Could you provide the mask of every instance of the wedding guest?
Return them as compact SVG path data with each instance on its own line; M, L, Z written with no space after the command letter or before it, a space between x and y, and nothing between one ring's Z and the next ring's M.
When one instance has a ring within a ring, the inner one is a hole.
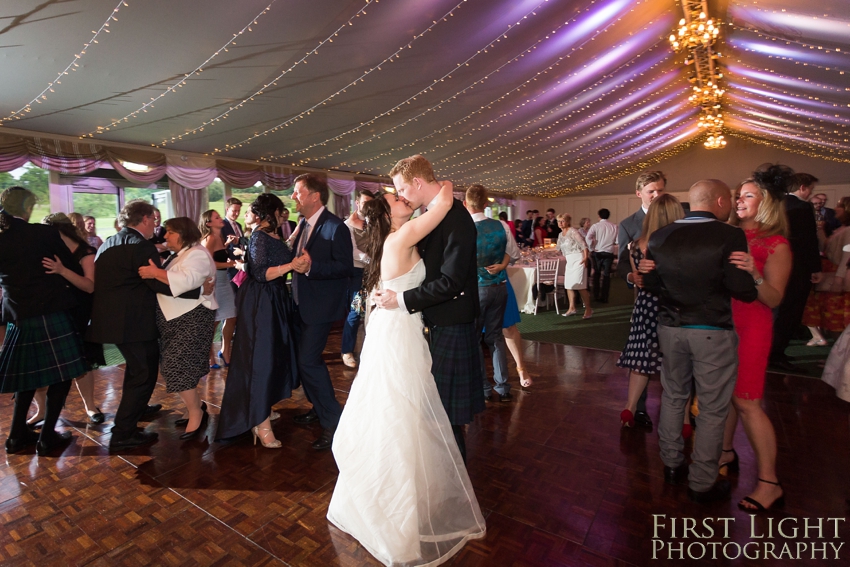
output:
M2 289L2 322L8 327L0 357L0 393L15 393L11 423L5 443L6 453L19 453L35 443L38 455L45 455L68 442L71 436L70 432L57 433L55 427L73 379L83 376L86 371L81 339L75 327L71 311L76 305L76 300L66 280L59 275L47 273L42 266L42 258L58 258L65 265L73 265L74 258L54 227L28 223L37 199L31 191L14 185L0 193L0 285ZM28 427L25 420L36 389L48 386L45 417L40 435L36 436Z
M137 269L151 264L160 267L160 255L151 240L155 228L154 207L144 200L138 199L127 202L118 217L122 230L107 239L99 250L95 262L95 289L91 323L87 337L91 342L115 344L126 361L121 399L114 420L109 448L110 452L118 452L153 443L159 438L155 431L139 431L137 425L142 418L154 416L162 408L161 404L148 405L156 384L160 355L156 320L157 306L156 293L171 294L170 287L154 279L142 279ZM198 288L184 293L182 297L197 300L202 290Z
M305 425L318 421L323 429L322 433L312 446L316 451L330 449L342 409L335 396L327 365L322 356L333 323L344 317L350 306L348 299L348 283L353 270L353 253L350 234L343 222L325 208L330 194L325 180L314 174L303 174L296 178L293 196L298 205L303 219L296 230L293 247L298 257L293 262L294 323L297 335L299 375L306 395L314 408L306 413L295 417L296 424Z
M514 221L508 220L508 216L506 212L502 211L503 212L499 212L498 217L500 221L508 225L511 234L514 239L516 238L516 227Z
M203 213L198 227L201 235L201 243L211 255L215 263L216 269L215 273L216 285L215 297L217 305L213 326L213 334L220 323L221 327L221 347L217 355L225 368L229 367L233 335L237 316L234 288L230 284L231 278L228 271L236 266L236 262L228 252L228 248L233 249L232 245L240 240L234 235L228 235L225 240L223 229L226 221L216 211L211 209ZM216 361L214 350L211 345L209 355L209 369L215 369L222 368Z
M349 284L349 305L353 300L355 295L359 293L362 287L364 269L370 260L364 250L366 246L365 224L362 210L365 203L373 199L373 195L365 191L359 191L355 206L355 210L345 222L350 232L353 250L353 274ZM350 308L343 325L341 351L343 363L350 368L355 368L357 364L354 353L358 330L360 325L360 315L354 308Z
M634 427L638 401L650 378L660 374L662 367L662 353L659 346L658 331L658 296L643 288L641 275L638 270L640 263L645 257L649 239L654 232L675 221L684 218L684 211L677 198L668 194L662 194L651 203L644 218L640 237L631 244L630 258L633 274L632 278L638 290L633 310L628 339L617 362L617 367L629 369L629 383L626 407L620 414L621 427Z
M784 208L785 193L793 171L786 166L774 165L768 168L754 172L753 177L743 182L737 190L736 211L731 223L742 227L747 238L749 252L733 252L729 261L753 277L758 293L758 300L749 304L733 298L732 305L735 328L738 335L738 373L724 432L723 453L718 464L731 472L738 472L738 456L732 445L739 416L756 457L758 482L754 491L737 504L742 510L755 512L781 506L784 502L783 491L776 474L776 460L777 448L775 431L761 404L764 393L765 378L772 339L773 308L780 304L791 270L792 260L790 246L784 235L787 229Z
M690 210L684 218L655 231L649 239L646 259L640 262L644 287L659 297L659 343L663 356L661 378L663 390L659 430L659 444L665 468L665 482L677 485L686 467L682 427L693 382L699 401L699 413L696 418L697 430L689 473L688 495L694 502L705 503L727 499L732 486L725 480L716 482L726 416L734 387L738 364L737 353L738 340L732 320L731 297L752 303L759 294L752 278L733 264L729 256L735 252L747 252L747 243L743 231L727 224L732 205L730 189L720 180L704 180L694 184L689 191Z
M193 438L202 430L207 417L206 406L202 404L197 389L200 379L209 373L207 356L213 340L215 312L217 305L215 295L202 295L194 299L180 298L180 294L197 288L216 274L216 266L210 254L200 243L201 234L196 224L188 217L176 217L165 221L165 243L172 255L161 268L150 259L147 266L141 266L138 270L141 279L154 279L168 286L171 294L157 294L156 322L160 337L160 372L165 380L167 393L178 393L187 408L188 418L185 432L179 436L182 441Z
M42 264L48 273L58 274L74 286L72 290L77 300L77 306L70 310L77 330L81 337L85 336L90 320L93 299L92 294L94 290L94 261L96 250L81 238L75 226L64 213L54 213L44 218L42 223L57 228L63 241L71 252L75 262L66 267L58 257L42 259ZM83 342L83 353L87 371L84 376L77 378L75 382L89 420L93 424L101 424L106 417L94 403L94 375L91 371L96 367L106 365L102 344ZM37 412L27 422L33 426L44 418L46 388L41 388L36 393L34 400Z
M837 228L841 226L841 222L837 218L835 210L826 206L828 199L827 195L823 193L818 193L813 196L810 201L815 211L816 224L819 232L823 232L825 237L829 237Z
M291 326L292 310L285 277L293 268L293 254L279 236L278 229L284 207L282 201L270 192L259 196L250 204L251 218L257 222L244 256L245 269L248 277L240 287L237 297L237 312L245 314L237 319L230 368L223 395L216 439L223 440L242 435L251 429L255 445L258 439L265 448L279 448L283 445L276 439L271 427L272 406L279 401L290 397L292 388L298 385L296 347Z
M545 219L545 223L546 237L553 241L556 240L561 232L558 223L555 210L551 208L546 210Z
M68 213L67 217L73 225L78 234L81 238L85 240L88 236L83 215L75 212L70 212L72 213Z
M526 218L521 223L519 231L519 240L522 245L533 245L534 239L534 234L533 234L535 219L533 210L526 210Z
M285 242L287 241L295 230L297 225L295 221L289 220L290 212L288 208L284 208L282 218L281 227L280 225L281 236Z
M602 303L608 303L610 288L610 279L611 271L615 257L614 251L617 244L618 226L608 221L611 212L605 208L598 210L599 221L590 228L585 240L590 251L591 257L594 261L594 271L592 285L594 292L594 299Z
M591 248L590 253L590 261L587 267L587 275L588 287L593 290L594 294L597 292L593 286L592 277L593 273L596 269L596 264L595 255ZM591 227L592 223L591 219L587 217L583 217L579 222L578 232L587 243L587 238L588 232Z
M234 243L239 241L243 236L243 231L242 227L238 221L242 206L242 201L234 196L225 201L226 206L224 224L222 228L222 240L227 241L231 235L235 237L227 247L228 256L234 261L233 249ZM231 280L238 273L235 267L227 268L227 273ZM232 285L233 291L236 292L236 286Z
M154 207L154 229L152 237L150 239L155 246L160 255L163 260L167 258L170 254L165 243L165 228L162 224L162 218L161 211L156 207Z
M541 247L545 245L545 239L549 237L547 236L546 223L546 217L537 217L535 222L534 233L534 246L539 246Z
M571 215L564 213L557 216L561 231L557 243L558 249L564 256L566 261L564 285L570 306L563 316L571 316L577 313L575 301L577 290L581 297L584 307L583 319L590 319L593 313L590 303L590 297L587 288L587 274L586 267L589 262L589 252L585 241L576 229L571 227Z
M84 218L86 234L86 242L96 250L103 244L103 240L97 235L96 228L96 219L91 216L85 216Z

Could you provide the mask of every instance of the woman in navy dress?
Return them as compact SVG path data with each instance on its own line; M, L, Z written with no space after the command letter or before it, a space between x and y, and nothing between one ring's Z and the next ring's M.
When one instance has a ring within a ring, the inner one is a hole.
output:
M255 445L258 438L266 448L278 448L282 445L274 436L271 427L272 406L281 400L290 397L292 388L297 386L297 366L293 334L290 326L291 304L285 276L291 270L292 252L280 238L277 231L284 206L279 198L271 194L261 194L249 207L260 223L253 232L245 257L245 267L248 277L240 287L236 299L238 316L232 350L232 357L224 394L216 439L234 438L252 429Z

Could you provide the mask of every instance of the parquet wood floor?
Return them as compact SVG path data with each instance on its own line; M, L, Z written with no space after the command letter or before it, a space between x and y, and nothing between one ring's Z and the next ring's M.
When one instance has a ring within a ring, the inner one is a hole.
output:
M783 541L813 543L816 538L754 538L787 517L802 529L802 518L846 518L850 483L850 406L836 398L832 389L815 379L769 375L765 407L777 430L779 449L778 466L788 502L786 510L751 520L734 505L756 483L755 458L740 427L735 441L741 460L741 475L733 477L733 500L709 506L690 504L686 488L665 485L656 432L619 429L619 415L626 397L627 374L615 366L618 353L542 343L525 342L526 364L536 378L531 391L521 391L512 369L515 398L511 403L492 402L468 429L469 472L487 522L487 538L469 543L449 566L518 566L696 564L695 560L668 560L666 546L653 557L654 546L700 541L670 534L670 518L734 518L728 538L718 535L705 541L744 544L751 541L774 543L778 558ZM121 367L97 370L97 399L108 420L100 426L88 425L77 392L72 389L59 428L73 431L74 442L59 455L38 458L33 451L5 456L0 465L0 562L3 566L224 565L363 566L379 565L354 539L330 526L325 518L337 471L331 452L314 452L309 446L320 430L293 425L291 417L309 407L301 391L275 407L283 416L273 427L284 448L275 451L252 445L250 436L228 445L211 443L227 371L215 371L202 382L202 397L212 409L205 440L180 442L173 421L182 414L181 401L159 384L152 399L166 406L147 426L161 435L156 445L113 457L106 451L112 419L120 396ZM850 545L843 546L836 561L827 543L830 560L810 559L810 551L776 559L711 559L711 551L698 563L718 565L850 564ZM340 400L344 403L356 372L343 366L338 355L339 331L334 331L326 355ZM11 398L0 397L0 440L5 440L11 412ZM650 383L649 414L658 421L660 384ZM844 543L849 530L842 520L837 540L826 523L822 542ZM658 539L653 542L653 514L667 515Z

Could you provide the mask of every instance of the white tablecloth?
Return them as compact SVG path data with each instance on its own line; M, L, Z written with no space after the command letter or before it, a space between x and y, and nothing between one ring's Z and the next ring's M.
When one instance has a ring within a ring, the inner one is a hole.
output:
M522 265L508 266L507 271L508 277L515 294L519 308L522 313L533 314L535 301L533 295L532 290L536 282L536 274L537 268L535 263L531 265ZM565 257L559 256L560 261L558 279L558 284L562 286L564 281Z

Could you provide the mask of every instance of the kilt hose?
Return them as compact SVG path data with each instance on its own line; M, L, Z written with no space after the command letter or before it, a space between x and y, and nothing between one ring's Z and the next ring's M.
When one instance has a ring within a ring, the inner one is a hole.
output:
M465 425L473 421L475 414L482 412L485 408L483 388L484 376L482 372L480 342L480 329L477 329L474 322L449 326L429 328L430 340L430 349L432 357L432 371L439 394L451 424L455 426Z

